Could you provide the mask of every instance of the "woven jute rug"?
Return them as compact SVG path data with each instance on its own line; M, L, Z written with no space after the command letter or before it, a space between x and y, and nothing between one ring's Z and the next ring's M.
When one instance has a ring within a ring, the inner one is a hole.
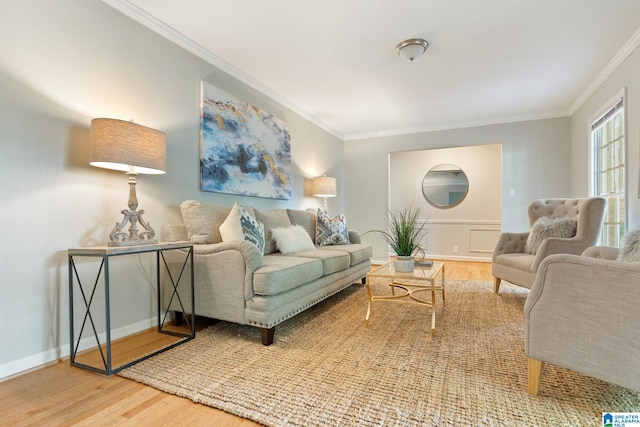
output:
M528 290L504 283L498 295L493 293L491 282L453 281L447 283L446 306L438 299L435 337L430 334L430 309L413 305L378 303L373 306L369 329L363 324L367 306L366 288L356 284L276 327L275 343L268 347L263 346L256 328L220 322L198 333L194 340L124 370L121 375L170 393L244 417L268 426L567 426L600 426L603 411L629 412L640 411L640 393L613 385L552 365L546 365L539 396L527 395L527 370L524 349L524 323L523 308ZM386 292L384 284L375 285L377 292Z

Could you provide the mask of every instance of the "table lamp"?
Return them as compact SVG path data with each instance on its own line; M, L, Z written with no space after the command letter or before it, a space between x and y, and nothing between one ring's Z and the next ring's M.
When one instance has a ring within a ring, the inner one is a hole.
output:
M313 195L317 197L324 197L324 213L328 215L328 197L334 197L337 195L336 184L336 178L324 175L322 176L313 178L313 184L314 190Z
M136 181L138 174L164 174L166 169L166 137L164 133L153 129L130 122L115 119L97 118L91 121L90 152L90 165L98 167L122 171L128 175L129 187L128 209L122 210L124 217L122 222L116 222L116 226L110 233L110 239L109 246L127 246L157 243L154 230L142 217L144 210L137 211L138 203L136 192ZM122 230L129 223L128 233ZM144 231L139 230L138 223L143 227Z

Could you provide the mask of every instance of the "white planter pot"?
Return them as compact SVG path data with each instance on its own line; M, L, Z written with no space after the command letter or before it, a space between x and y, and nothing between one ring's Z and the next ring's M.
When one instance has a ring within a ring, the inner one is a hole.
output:
M395 271L400 272L412 272L414 269L414 262L413 257L409 256L397 256L397 258L394 262Z

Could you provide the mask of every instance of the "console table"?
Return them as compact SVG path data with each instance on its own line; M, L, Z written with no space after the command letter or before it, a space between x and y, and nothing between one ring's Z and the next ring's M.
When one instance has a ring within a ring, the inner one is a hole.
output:
M136 363L190 340L195 337L195 327L193 315L195 313L193 244L189 242L174 242L118 247L103 246L72 249L68 249L69 279L70 341L70 364L104 374L111 375ZM157 332L183 338L178 341L116 367L112 366L110 270L110 258L142 254L145 253L155 253L157 304ZM165 283L170 282L173 288L169 288L170 299L179 304L183 313L192 313L191 317L185 316L189 333L166 329L168 311L163 312L161 304L162 296L161 278L163 273L167 279ZM76 360L83 335L90 327L92 331L104 369L83 363ZM91 257L101 259L95 278L91 284L82 284L77 264L80 257ZM91 310L97 292L102 284L104 291L105 340L103 344ZM79 290L84 304L81 326L77 337L75 336L74 297L74 288ZM164 255L164 251L182 250L185 255L183 265L168 265ZM185 305L178 290L182 280L190 280L189 307ZM190 279L183 279L188 275Z

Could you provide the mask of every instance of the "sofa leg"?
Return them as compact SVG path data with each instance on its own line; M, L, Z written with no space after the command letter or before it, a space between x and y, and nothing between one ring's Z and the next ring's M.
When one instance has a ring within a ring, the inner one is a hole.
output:
M365 285L366 283L366 277L367 276L361 278L361 284Z
M177 311L173 311L172 314L172 322L174 326L181 326L183 321L183 312Z
M501 281L501 279L497 277L494 277L494 293L498 293L500 287Z
M271 328L260 328L261 332L261 336L262 342L263 345L268 346L272 344L273 342L275 330L275 326Z
M540 384L542 375L544 368L544 362L533 358L528 358L528 393L534 396L538 394Z

